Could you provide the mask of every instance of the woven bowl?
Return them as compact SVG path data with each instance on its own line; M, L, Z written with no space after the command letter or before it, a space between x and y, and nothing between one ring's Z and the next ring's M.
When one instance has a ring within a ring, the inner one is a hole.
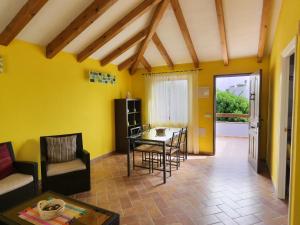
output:
M53 219L57 217L64 211L65 207L65 203L63 200L57 199L52 199L50 200L43 200L38 202L37 207L39 214L41 219L45 220L49 220Z
M166 128L157 128L156 131L156 135L159 136L165 136L166 134L165 135Z

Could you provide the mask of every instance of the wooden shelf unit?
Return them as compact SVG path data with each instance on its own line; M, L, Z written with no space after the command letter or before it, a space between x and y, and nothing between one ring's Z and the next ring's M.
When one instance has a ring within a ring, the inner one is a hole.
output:
M140 99L115 99L115 140L116 152L121 153L126 153L128 148L128 142L127 138L130 134L130 129L131 129L138 126L142 126L142 115L141 111L142 107Z

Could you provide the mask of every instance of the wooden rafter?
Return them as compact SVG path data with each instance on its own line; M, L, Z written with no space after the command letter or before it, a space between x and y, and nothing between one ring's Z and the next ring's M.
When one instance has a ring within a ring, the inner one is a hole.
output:
M174 63L173 63L171 58L163 45L157 34L158 33L155 33L152 38L152 40L159 51L161 55L162 56L169 67L172 68L174 67Z
M22 30L37 13L45 4L48 0L28 0L25 4L20 10L17 14L12 20L6 27L0 35L0 44L3 45L7 46Z
M148 61L143 57L142 57L140 61L140 62L148 72L151 72L152 68Z
M104 66L109 63L113 60L119 56L134 45L145 37L147 33L148 29L144 29L138 33L130 39L116 49L110 53L105 57L101 60L100 61L102 66Z
M136 55L134 55L124 61L118 65L118 70L121 71L121 70L128 69L134 62L136 58Z
M191 56L195 67L198 68L199 66L199 62L194 46L189 32L186 23L184 16L179 3L178 0L171 0L171 4L175 15L180 28L184 39L189 52Z
M220 35L221 42L222 52L224 63L224 65L228 65L229 63L228 50L226 33L224 16L223 5L222 0L215 0L216 10L217 14L219 31Z
M158 4L161 0L145 0L135 8L124 17L115 24L103 34L89 45L82 51L78 54L77 59L80 63L104 45L123 30L129 25L143 14L148 10L149 10L151 6Z
M133 64L130 70L130 73L133 74L136 72L137 67L145 52L147 47L153 36L156 31L156 29L164 14L169 4L169 0L162 0L162 1L157 7L153 16L150 24L148 33L146 37L143 41L139 50L137 54L137 56L136 60Z
M47 58L51 58L53 57L74 39L89 26L98 18L106 12L113 4L117 2L117 0L95 0L79 15L56 37L47 45L46 50L46 54Z
M261 21L260 32L260 36L259 41L257 58L258 62L262 62L264 55L267 38L267 35L269 27L271 12L271 0L264 0L263 3L263 7Z

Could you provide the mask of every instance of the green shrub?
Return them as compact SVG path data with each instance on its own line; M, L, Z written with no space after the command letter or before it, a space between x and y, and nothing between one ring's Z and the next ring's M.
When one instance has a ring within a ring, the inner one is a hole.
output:
M216 112L219 113L227 113L244 114L248 114L249 112L249 100L246 98L242 96L237 96L227 91L223 91L217 90L216 95ZM216 119L219 121L240 122L246 122L249 120L246 118L220 118L222 117Z

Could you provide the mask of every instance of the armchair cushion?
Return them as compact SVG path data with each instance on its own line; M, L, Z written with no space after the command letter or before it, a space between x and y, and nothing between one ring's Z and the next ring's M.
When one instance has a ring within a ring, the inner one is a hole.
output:
M2 179L8 176L14 172L13 161L13 160L10 153L9 148L7 144L8 143L2 143L4 144L0 144L0 179Z
M70 172L82 170L86 170L86 165L79 159L77 159L72 161L60 163L52 163L48 164L47 175L48 177L53 176L61 174L69 173Z
M0 180L0 195L2 195L11 191L15 190L28 184L32 182L33 180L33 176L25 174L19 173L15 173L10 175L5 178Z
M75 160L76 158L76 147L77 149L76 142L76 135L70 135L72 136L58 137L48 137L46 138L47 144L47 155L50 163L60 163Z

